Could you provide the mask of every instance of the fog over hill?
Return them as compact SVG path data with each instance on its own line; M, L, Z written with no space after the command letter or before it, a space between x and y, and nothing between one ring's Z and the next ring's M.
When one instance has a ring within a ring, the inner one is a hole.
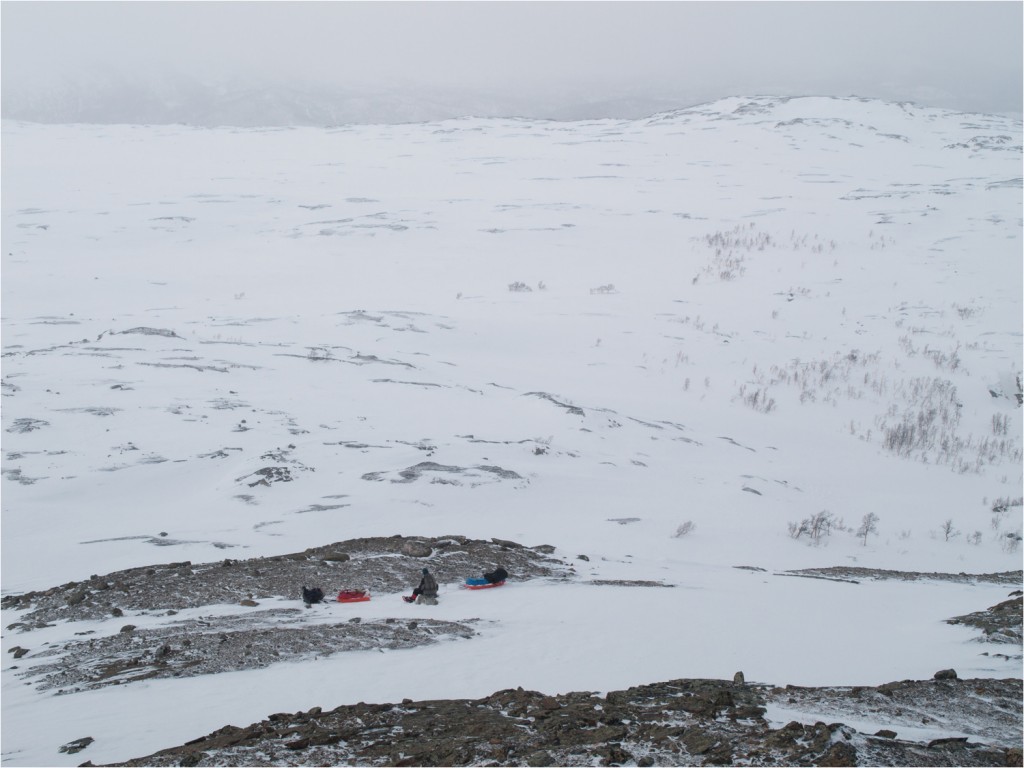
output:
M682 87L579 85L524 90L423 85L412 87L322 84L314 81L241 78L210 80L179 73L162 72L135 78L124 72L94 70L70 76L7 86L0 92L3 118L51 124L72 123L261 127L266 126L323 126L427 122L467 116L490 117L520 117L566 121L603 118L636 119L713 100L723 95L718 88L691 84ZM980 82L971 99L950 99L948 95L925 88L908 91L893 87L879 87L874 95L900 102L909 96L921 105L984 111L994 105L1008 107L991 88ZM795 96L828 93L824 90L803 92L777 88L776 94ZM1020 116L1012 110L1004 114Z
M574 89L565 93L535 94L496 93L480 90L443 88L435 86L401 89L234 81L208 84L191 77L166 75L134 81L115 75L105 77L95 74L87 78L69 79L39 87L5 89L2 93L2 117L39 123L158 124L180 123L198 126L324 126L354 124L425 122L471 115L485 117L523 116L543 119L572 120L606 117L637 118L698 102L698 98L608 92L604 89Z
M435 2L33 3L3 2L1 97L3 118L49 123L110 123L266 126L413 122L471 116L570 120L600 118L632 119L734 95L851 95L970 112L1020 115L1022 107L1022 4L1007 2L856 3L716 2L543 3Z

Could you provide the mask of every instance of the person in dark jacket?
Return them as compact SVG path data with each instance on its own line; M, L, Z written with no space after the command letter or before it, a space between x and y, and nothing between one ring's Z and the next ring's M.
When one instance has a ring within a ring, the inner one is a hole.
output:
M483 575L484 579L489 583L493 584L502 582L506 580L508 576L507 570L499 566L494 571L485 573Z
M411 597L403 598L408 602L416 602L420 604L436 605L439 586L435 579L427 568L423 568L421 581L418 586L414 589Z

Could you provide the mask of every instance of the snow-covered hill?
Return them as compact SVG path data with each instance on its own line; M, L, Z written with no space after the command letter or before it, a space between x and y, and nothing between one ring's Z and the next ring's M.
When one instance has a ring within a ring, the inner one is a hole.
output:
M449 588L435 616L494 620L482 637L378 657L368 652L231 674L233 683L171 679L57 698L34 691L4 666L4 760L12 765L81 760L53 747L91 732L91 760L128 759L220 726L306 705L484 694L519 685L552 691L603 690L680 677L746 677L783 684L877 684L955 666L962 676L1020 677L1020 657L982 656L970 630L941 622L1003 600L1005 586L930 582L849 584L772 577L776 570L844 565L901 570L982 573L1021 569L1022 124L1008 119L853 98L733 98L633 121L554 122L472 118L407 125L272 129L3 124L3 589L5 596L153 563L278 555L355 537L460 535L551 545L588 580L656 580L678 588L645 591L525 582L482 606ZM67 640L82 623L58 624L25 637L4 631L4 648ZM381 618L425 611L390 597L375 598L363 614ZM145 709L158 724L121 734L126 713ZM89 624L97 635L117 634L124 618ZM517 649L498 666L488 650L496 645ZM183 710L176 702L201 692L203 704ZM153 625L174 620L150 615L131 619Z

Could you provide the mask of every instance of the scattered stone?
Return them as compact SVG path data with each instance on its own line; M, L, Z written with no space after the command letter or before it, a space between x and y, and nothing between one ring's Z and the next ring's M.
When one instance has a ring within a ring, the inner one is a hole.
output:
M121 627L118 633L125 634L134 632L137 626L129 624Z
M496 538L492 538L491 541L495 544L503 548L508 549L518 549L524 546L516 542Z
M934 680L954 680L958 679L956 671L953 669L938 670L934 675Z
M95 740L91 737L84 737L68 743L59 748L59 752L69 754L74 754L83 750L89 746Z
M832 745L825 754L817 761L816 765L821 766L857 766L857 753L855 748L850 744L843 742L839 742Z
M968 741L968 737L949 737L945 738L942 738L929 741L928 746L929 749L946 746L952 744L966 744Z
M874 734L874 735L881 738L890 739L895 739L897 735L897 732L887 729L881 729Z
M701 755L710 750L717 745L719 740L715 735L707 733L699 728L691 728L686 731L682 740L688 752L693 755Z

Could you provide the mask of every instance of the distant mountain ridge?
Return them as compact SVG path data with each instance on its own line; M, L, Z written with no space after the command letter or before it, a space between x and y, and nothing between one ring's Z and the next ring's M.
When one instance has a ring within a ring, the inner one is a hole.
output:
M207 83L189 76L169 74L131 76L121 73L81 72L73 79L13 83L6 81L0 95L0 114L5 119L50 124L84 123L99 124L185 124L201 127L230 126L238 127L327 126L346 124L384 124L429 122L466 116L487 117L515 117L569 121L604 118L637 119L688 111L695 106L722 102L721 94L702 88L674 89L670 92L632 91L621 88L573 88L540 93L403 86L353 87L295 82L220 81ZM810 95L779 94L771 98L781 102ZM835 95L861 101L882 99Z
M94 77L87 79L14 87L5 85L0 100L3 118L42 123L155 124L183 123L202 127L221 126L255 127L264 126L325 126L346 124L426 122L468 115L487 117L523 116L561 120L588 119L598 117L638 118L700 101L647 95L616 95L583 93L521 96L477 91L412 88L352 88L298 84L202 83L193 79L165 76L144 81Z

